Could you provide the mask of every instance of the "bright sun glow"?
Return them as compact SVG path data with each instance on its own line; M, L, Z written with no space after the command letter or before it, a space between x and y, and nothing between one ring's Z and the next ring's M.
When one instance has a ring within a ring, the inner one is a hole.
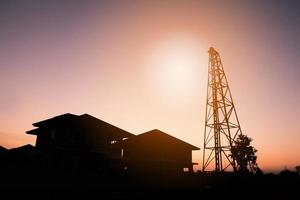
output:
M166 41L157 46L153 51L149 60L150 65L148 70L151 70L151 82L156 81L156 86L160 91L161 93L169 95L170 93L173 95L189 95L189 93L193 92L195 88L198 88L200 81L206 73L203 71L206 67L206 59L204 57L206 53L199 44L196 40L181 39L175 38Z

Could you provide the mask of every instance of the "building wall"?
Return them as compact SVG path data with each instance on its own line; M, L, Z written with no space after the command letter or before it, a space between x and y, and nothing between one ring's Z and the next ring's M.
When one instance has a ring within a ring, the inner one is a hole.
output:
M120 145L117 145L119 138L115 139L110 137L106 137L106 133L96 132L96 130L91 130L87 131L74 128L58 127L43 127L45 128L40 128L39 133L36 140L36 148L44 150L49 149L72 150L86 152L92 152L106 155L112 158L121 158L121 149Z
M61 128L48 127L46 128L42 128L41 127L40 132L37 136L36 147L40 149L49 149L53 148L62 149L72 149L83 150L85 147L84 143L81 140L78 132L70 130L71 129Z
M125 162L127 162L129 167L135 170L139 170L136 168L153 170L158 169L161 171L167 170L178 171L182 172L184 168L188 168L190 172L192 169L192 151L184 147L178 145L174 145L172 142L163 140L155 139L154 141L148 137L149 140L138 141L127 144L124 146L123 155Z

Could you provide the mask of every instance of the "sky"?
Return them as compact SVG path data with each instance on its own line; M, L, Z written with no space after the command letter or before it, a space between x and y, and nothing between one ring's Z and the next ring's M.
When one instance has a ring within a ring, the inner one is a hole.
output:
M299 104L300 68L299 64L300 6L299 1L269 1L265 0L243 1L202 0L194 1L183 0L147 1L45 1L36 0L20 1L0 0L0 145L9 148L35 143L35 136L25 134L26 130L32 130L32 123L66 113L81 114L87 113L135 134L139 134L156 128L201 148L198 152L193 153L193 161L201 164L203 143L208 60L208 49L212 46L220 53L243 133L254 139L252 144L258 151L258 165L265 171L277 171L287 168L293 170L295 166L300 164L300 140L299 121L300 111Z

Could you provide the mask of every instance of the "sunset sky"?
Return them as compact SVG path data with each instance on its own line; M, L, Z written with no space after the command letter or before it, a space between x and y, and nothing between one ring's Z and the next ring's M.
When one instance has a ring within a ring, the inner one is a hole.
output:
M87 113L135 134L139 134L155 128L159 129L201 148L198 152L193 154L193 160L201 164L203 143L208 59L208 50L210 45L219 51L231 90L243 132L253 139L253 144L258 150L258 164L264 171L278 171L286 167L293 170L296 165L300 165L300 132L299 128L300 110L300 68L299 64L300 52L300 1L269 1L265 0L247 1L200 0L196 1L181 0L131 1L39 1L7 1L0 1L0 145L9 148L35 142L35 136L26 135L25 131L32 129L32 123L68 112L76 114Z

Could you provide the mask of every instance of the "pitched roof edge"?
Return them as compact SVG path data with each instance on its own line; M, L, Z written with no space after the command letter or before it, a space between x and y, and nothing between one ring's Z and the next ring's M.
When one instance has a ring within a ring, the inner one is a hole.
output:
M155 132L159 132L164 134L170 137L183 143L186 145L190 146L192 150L200 150L200 148L186 142L180 139L173 136L162 131L158 129L152 129L152 130L142 133L136 136L137 137L145 135L143 134L148 134L155 131Z
M39 129L41 128L37 128L24 132L27 134L34 135L38 135Z
M39 127L46 123L46 122L61 118L61 117L65 117L67 116L71 117L75 117L79 115L75 115L70 113L66 113L64 114L63 114L47 119L37 122L33 123L32 125L36 127Z
M101 121L101 122L113 127L114 128L115 128L127 133L127 134L132 136L136 136L136 135L125 130L121 128L111 124L107 122L93 116L86 113L81 115L77 116L79 117L82 117L87 116L99 121Z

